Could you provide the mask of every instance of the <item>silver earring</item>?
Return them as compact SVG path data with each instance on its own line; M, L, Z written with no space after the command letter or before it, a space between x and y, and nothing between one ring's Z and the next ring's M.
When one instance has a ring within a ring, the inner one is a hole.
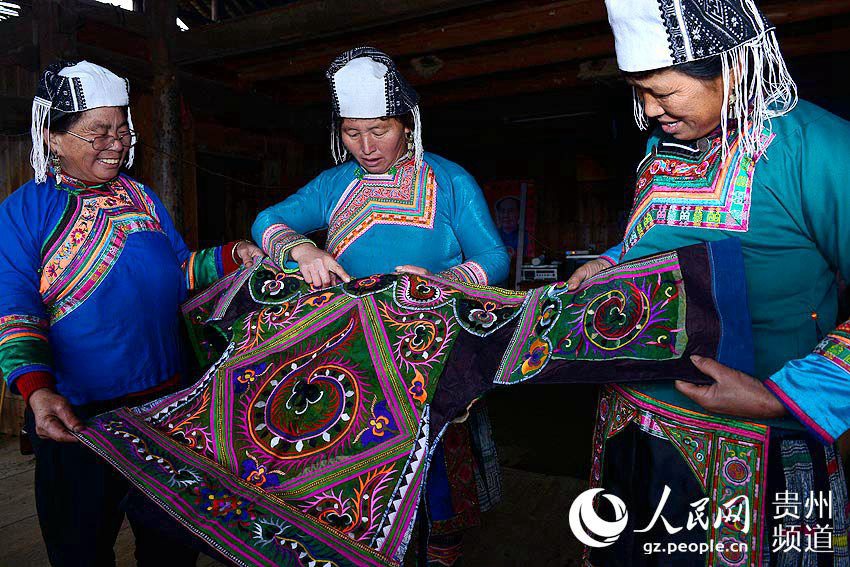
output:
M59 157L55 155L51 156L51 163L55 176L58 180L62 174L61 163Z

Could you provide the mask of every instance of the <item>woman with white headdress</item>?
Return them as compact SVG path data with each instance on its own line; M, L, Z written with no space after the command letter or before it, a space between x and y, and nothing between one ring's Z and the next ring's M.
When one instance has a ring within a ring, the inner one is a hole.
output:
M35 178L11 194L0 206L0 372L13 391L21 392L27 403L26 424L36 457L35 484L37 511L50 562L53 566L114 565L113 546L124 516L118 505L127 491L127 482L110 465L76 442L74 435L86 418L122 405L134 405L176 386L181 370L178 308L190 289L203 287L263 253L247 241L190 253L154 191L121 172L132 164L136 140L129 107L129 82L94 63L60 61L47 67L40 79L32 113L32 163ZM139 565L194 565L196 554L134 524Z
M850 323L837 324L836 272L850 278L850 123L796 97L796 87L787 70L773 29L751 0L606 0L620 68L634 91L635 118L642 129L654 122L645 158L639 165L634 203L623 242L609 262L598 262L576 274L574 284L599 267L695 243L734 237L742 243L754 342L755 367L734 369L707 358L693 357L692 362L715 382L710 386L676 383L607 388L602 394L595 437L591 483L622 499L629 514L618 524L602 522L611 539L590 541L589 565L848 565L846 484L834 440L850 427Z
M495 226L481 190L472 176L455 163L423 150L418 96L386 54L369 46L346 51L334 60L327 72L333 101L332 154L339 166L325 171L287 199L261 212L251 228L255 241L281 266L290 261L296 262L307 283L323 288L339 280L400 271L422 274L434 273L463 282L483 285L499 283L507 277L509 258ZM478 503L451 493L448 475L455 465L467 467L472 460L467 429L457 429L446 436L462 445L451 452L466 457L443 459L443 444L438 447L428 485L430 518L433 522L428 556L434 564L453 565L461 551L457 537L432 537L444 528L453 533L478 517L476 508L496 498L493 490L480 492ZM488 471L483 477L491 480L497 465L484 414L473 412L476 437ZM326 227L327 239L324 250L317 247L305 234Z

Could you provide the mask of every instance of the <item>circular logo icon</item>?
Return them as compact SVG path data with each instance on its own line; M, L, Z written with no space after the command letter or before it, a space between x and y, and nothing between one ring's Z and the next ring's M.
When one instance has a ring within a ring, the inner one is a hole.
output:
M588 489L578 496L571 506L569 513L569 522L572 532L579 541L588 546L598 548L605 547L615 543L621 533L625 530L628 519L628 514L625 504L622 499L612 494L601 494L608 501L614 509L614 521L603 520L597 513L593 504L597 494L603 493L603 488Z

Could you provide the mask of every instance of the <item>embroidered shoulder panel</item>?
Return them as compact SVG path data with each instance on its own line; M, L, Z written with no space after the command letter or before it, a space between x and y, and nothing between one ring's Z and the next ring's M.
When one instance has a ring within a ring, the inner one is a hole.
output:
M68 204L62 218L51 236L43 247L43 255L40 291L52 325L84 302L107 276L118 259L128 236L136 232L163 232L153 204L141 185L127 178L119 177L110 184L70 194Z
M629 250L650 230L657 225L680 226L741 232L748 230L754 168L761 154L752 157L745 154L736 135L731 133L736 139L731 142L726 160L722 159L721 138L717 136L703 148L661 141L638 169L635 198L624 240L624 252Z
M383 175L365 175L353 181L345 191L331 214L329 224L327 250L338 257L358 238L375 225L386 224L433 228L436 210L436 181L432 168L424 161L417 171L412 160Z

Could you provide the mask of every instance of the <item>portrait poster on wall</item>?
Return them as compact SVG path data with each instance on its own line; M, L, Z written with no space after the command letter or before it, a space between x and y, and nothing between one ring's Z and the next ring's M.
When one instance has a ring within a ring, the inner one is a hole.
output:
M483 189L499 234L508 249L513 264L516 258L516 253L520 240L520 212L522 208L521 198L523 184L526 188L525 219L523 245L523 258L530 258L536 256L535 235L537 212L536 196L533 182L526 180L497 180L486 183Z

